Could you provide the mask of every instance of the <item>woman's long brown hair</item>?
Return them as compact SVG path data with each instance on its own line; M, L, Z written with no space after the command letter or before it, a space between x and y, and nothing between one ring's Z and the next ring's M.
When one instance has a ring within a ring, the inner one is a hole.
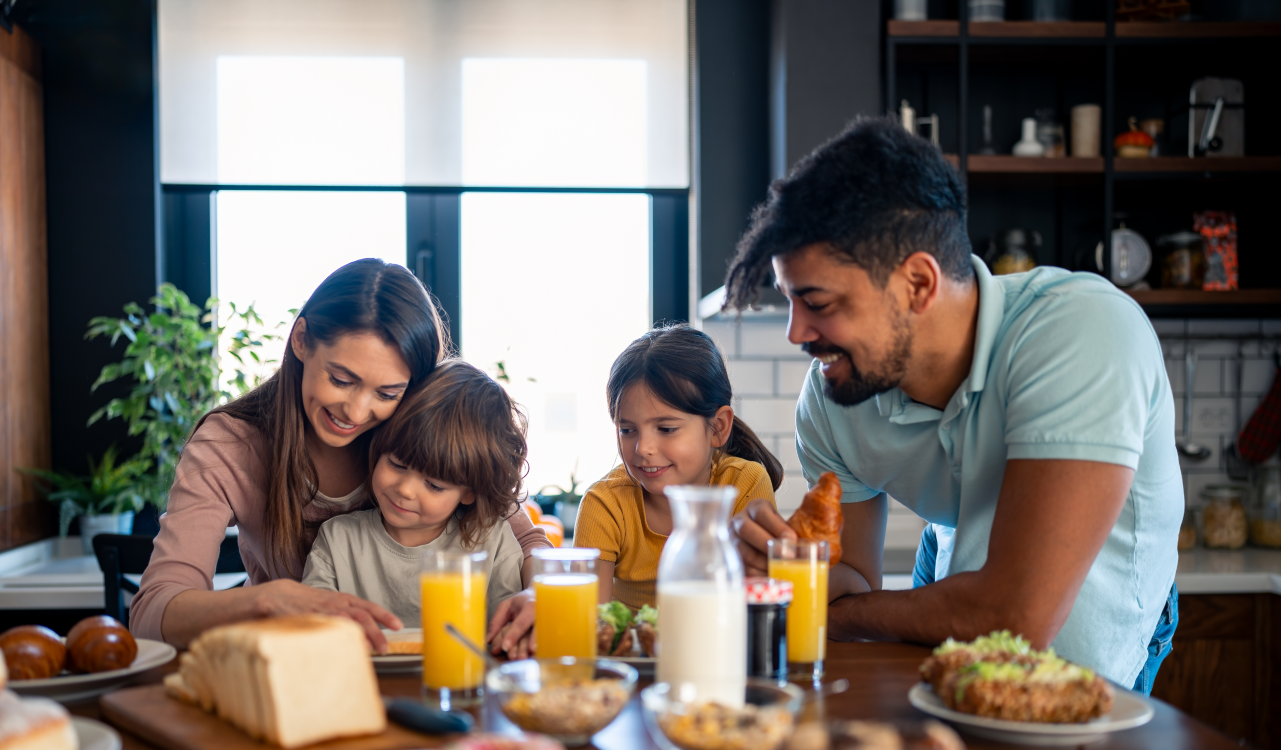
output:
M526 419L501 386L487 374L465 362L456 359L442 362L415 395L405 399L390 420L372 439L369 455L371 469L384 454L392 454L399 462L430 478L467 488L476 496L473 504L459 505L452 520L457 524L464 548L473 549L495 524L517 511L527 460Z
M314 291L297 316L307 321L303 340L309 349L320 343L330 345L340 336L353 333L372 333L397 350L410 370L410 383L405 396L407 400L435 368L451 344L434 300L422 285L407 269L372 258L352 262L331 273ZM250 423L264 435L267 444L268 484L264 523L267 572L276 577L287 576L306 557L308 542L302 510L315 499L319 485L317 471L306 449L307 418L302 403L303 364L287 340L280 370L255 389L208 414L220 413ZM352 446L364 462L369 437L366 433Z
M679 411L711 419L722 406L732 406L732 388L723 357L709 336L685 324L676 324L655 328L635 340L621 353L612 366L607 384L609 414L616 423L622 398L627 388L636 383L644 383L659 400ZM751 428L736 415L727 443L720 449L726 454L763 464L775 490L781 485L784 473L781 463L764 445Z

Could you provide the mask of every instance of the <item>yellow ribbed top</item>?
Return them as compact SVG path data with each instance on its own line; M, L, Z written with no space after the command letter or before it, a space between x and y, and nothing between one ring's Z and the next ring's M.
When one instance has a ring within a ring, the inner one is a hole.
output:
M636 610L643 604L655 605L655 583L658 563L667 537L651 530L645 520L642 489L628 474L625 466L620 465L590 488L581 502L574 530L574 546L600 549L600 559L614 563L613 597ZM734 485L740 493L731 513L739 513L753 498L764 497L774 503L773 487L763 464L725 455L714 468L710 485Z

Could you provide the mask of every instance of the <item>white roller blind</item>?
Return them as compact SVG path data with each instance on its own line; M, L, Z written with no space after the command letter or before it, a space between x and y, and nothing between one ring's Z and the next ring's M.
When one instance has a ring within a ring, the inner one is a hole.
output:
M174 184L275 184L647 187L685 187L689 184L687 0L168 0L159 0L159 55L162 182Z

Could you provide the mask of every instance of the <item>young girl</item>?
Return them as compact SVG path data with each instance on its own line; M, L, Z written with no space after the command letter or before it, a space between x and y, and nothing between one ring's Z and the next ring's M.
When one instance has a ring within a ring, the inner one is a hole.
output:
M608 407L616 428L621 465L590 488L582 500L575 528L574 546L598 548L601 552L598 568L601 603L616 599L636 610L644 604L654 605L657 567L664 543L672 528L672 514L663 489L676 485L734 485L740 492L732 513L740 512L752 498L763 497L773 502L775 489L783 482L782 466L744 422L736 417L731 406L732 390L723 358L708 335L682 324L654 329L632 342L613 364L607 386Z
M422 388L409 397L371 441L369 491L377 506L325 521L307 559L302 582L310 586L351 594L383 606L409 626L420 621L419 558L422 551L488 551L490 566L487 600L490 613L500 601L521 590L522 551L506 519L516 511L526 458L525 419L501 386L483 372L460 360L440 363Z

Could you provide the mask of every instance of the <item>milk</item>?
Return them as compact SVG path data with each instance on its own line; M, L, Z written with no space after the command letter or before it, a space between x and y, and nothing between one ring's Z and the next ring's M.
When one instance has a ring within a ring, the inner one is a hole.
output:
M735 708L743 706L746 686L746 610L745 591L742 586L727 586L711 581L680 581L657 584L658 618L657 681L673 685L672 695L683 702L694 700L710 700Z

